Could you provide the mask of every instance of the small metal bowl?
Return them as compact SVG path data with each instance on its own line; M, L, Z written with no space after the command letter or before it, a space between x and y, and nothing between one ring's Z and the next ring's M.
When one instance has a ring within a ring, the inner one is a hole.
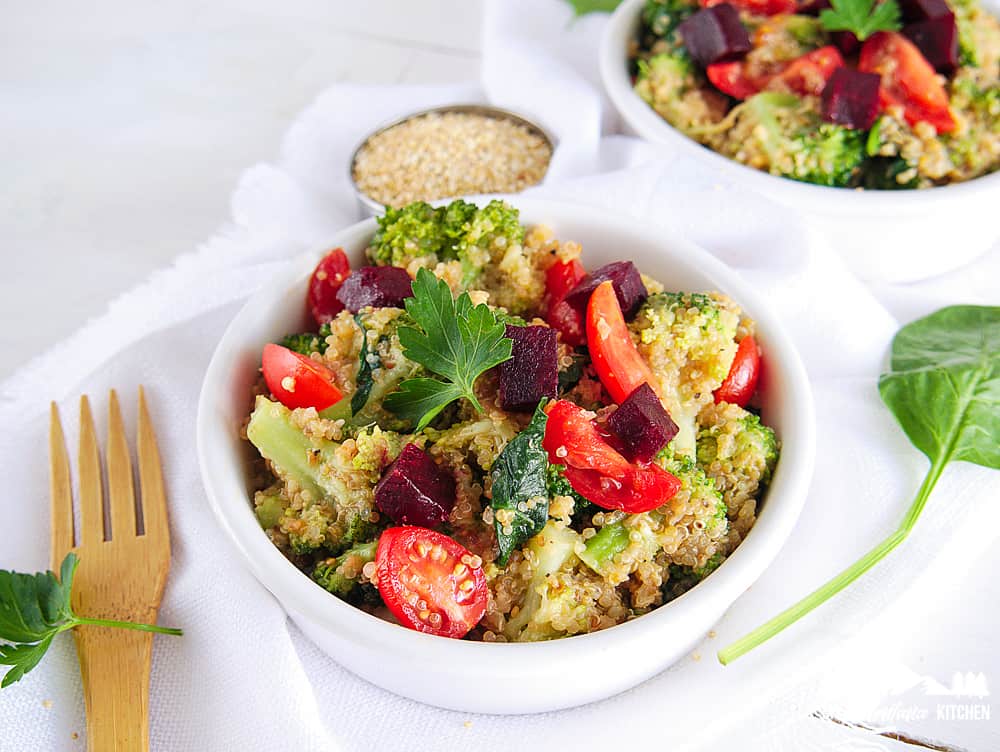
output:
M354 168L358 154L372 138L388 130L412 119L434 113L460 113L480 115L496 119L507 120L525 127L543 139L553 154L558 141L543 126L521 114L500 107L478 104L458 104L431 108L412 113L381 126L365 137L354 150L348 164L348 179L365 217L381 215L385 209L383 205L366 194L358 187L354 177ZM455 197L442 197L434 200L442 200Z

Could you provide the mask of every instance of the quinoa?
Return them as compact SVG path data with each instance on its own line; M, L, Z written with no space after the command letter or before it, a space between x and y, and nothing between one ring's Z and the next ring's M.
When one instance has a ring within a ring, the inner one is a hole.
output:
M464 112L437 112L414 117L370 137L358 152L353 167L353 177L359 189L366 195L387 206L399 207L418 200L428 201L470 194L495 193L516 193L542 181L552 155L551 146L543 136L523 125L504 118Z
M454 500L439 529L464 548L462 569L481 567L486 582L485 611L468 638L496 642L546 640L608 628L658 608L705 578L743 539L752 526L777 459L777 439L758 417L740 406L713 402L713 394L732 366L739 341L755 332L755 324L733 300L716 292L672 292L654 278L642 276L650 296L627 327L638 354L646 360L664 404L681 431L651 462L677 479L680 489L651 510L635 513L600 508L574 488L562 466L573 462L565 445L548 449L544 462L500 456L533 422L532 412L507 412L498 404L498 368L482 373L473 385L481 410L465 397L450 404L420 431L381 404L405 378L434 375L408 357L399 332L417 324L407 310L389 307L339 313L318 336L300 338L317 351L306 354L329 370L349 405L360 390L363 358L366 401L361 408L287 408L257 382L255 408L244 435L260 440L256 420L270 420L270 440L256 442L264 456L284 458L284 465L260 459L253 510L266 535L291 561L331 593L380 617L389 615L380 593L376 548L385 529L401 523L377 507L375 488L407 444L419 448L454 485ZM410 233L397 234L398 253L378 259L411 271L429 269L476 304L487 305L505 325L547 326L546 274L553 264L580 259L583 248L542 226L524 227L510 206L495 207L481 250L487 258L482 264L471 255L448 256L448 245L420 246ZM579 362L580 367L560 389L560 395L600 430L615 408L587 351L566 341L557 327L556 366L562 374ZM518 473L545 473L516 505L492 507L494 483ZM543 505L533 535L523 521ZM518 538L511 551L500 546L510 535ZM505 215L504 232L492 232Z

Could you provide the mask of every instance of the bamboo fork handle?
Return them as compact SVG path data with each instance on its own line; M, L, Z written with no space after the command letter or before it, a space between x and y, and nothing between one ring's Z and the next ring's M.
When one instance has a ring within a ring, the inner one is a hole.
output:
M149 633L96 626L81 626L74 631L81 669L86 707L88 749L92 752L149 752L149 685L153 635ZM156 613L154 609L145 617L136 617L143 621L154 621Z

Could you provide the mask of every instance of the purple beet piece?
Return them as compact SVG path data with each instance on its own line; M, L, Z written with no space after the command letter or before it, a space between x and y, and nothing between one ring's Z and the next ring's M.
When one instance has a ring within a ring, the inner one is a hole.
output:
M678 427L663 407L659 399L648 383L643 383L632 392L610 416L605 425L622 443L626 457L632 461L649 462L674 438L678 431Z
M727 2L700 10L678 26L685 46L693 59L703 67L716 62L738 58L751 50L750 38L746 29L741 23L738 10Z
M545 326L507 326L505 335L512 340L512 357L499 365L499 402L502 409L512 411L533 411L543 397L556 398L558 387L558 359L556 330Z
M902 18L906 22L914 22L938 18L954 14L945 0L898 0Z
M858 38L853 32L847 31L838 31L830 33L835 44L846 57L852 55L859 50L861 44Z
M959 49L958 30L954 14L950 13L947 15L910 24L903 28L903 34L913 42L931 65L940 73L949 74L955 70L959 63Z
M366 266L356 270L344 281L336 296L348 311L355 313L367 306L378 307L403 307L404 298L412 297L412 281L408 273L403 268L388 266Z
M821 94L821 109L823 119L829 122L861 130L869 130L873 124L878 112L880 76L878 74L862 72L842 66L834 71Z
M830 0L805 0L798 5L795 14L817 16L821 11L831 7Z
M431 528L438 526L447 519L456 501L455 481L451 475L440 468L429 455L410 442L386 471L374 489L374 499L377 508L395 523L421 526Z
M585 309L591 295L598 285L611 279L624 317L628 320L634 316L648 296L648 292L634 263L630 261L619 261L602 266L582 279L566 296L565 300L572 306L581 311Z

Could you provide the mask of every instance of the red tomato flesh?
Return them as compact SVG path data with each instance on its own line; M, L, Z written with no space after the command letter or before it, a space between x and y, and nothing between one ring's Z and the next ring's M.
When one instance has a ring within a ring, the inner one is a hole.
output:
M715 403L726 402L744 407L748 404L756 389L760 370L760 356L757 344L752 336L747 336L741 340L729 373L726 378L714 394Z
M647 383L657 392L657 384L649 365L637 349L630 335L611 281L605 281L598 286L591 295L587 309L586 334L589 353L596 371L604 387L615 402L621 404L640 384Z
M546 271L546 283L547 311L545 317L548 324L560 332L562 341L574 347L585 343L584 325L584 314L565 301L565 296L588 274L578 258L570 261L558 261Z
M934 69L914 44L903 35L895 32L876 32L862 44L858 66L859 71L877 73L881 77L880 100L883 108L894 105L902 106L905 119L912 125L922 121L930 124L940 133L952 131L958 126L949 108L948 96Z
M746 99L760 92L766 82L761 82L753 78L748 74L746 65L744 61L737 60L735 61L714 63L707 66L706 75L714 86L724 93L738 99Z
M333 372L317 361L277 344L266 344L263 351L262 368L264 377L271 394L289 409L312 407L323 410L341 400L343 395L335 384Z
M421 527L403 526L386 529L380 536L376 553L378 591L387 607L404 626L422 632L452 638L463 638L482 618L487 607L488 587L480 561L461 545L446 535Z
M343 249L338 248L329 252L319 263L313 273L309 283L307 298L310 312L318 324L328 323L345 307L337 298L337 293L343 282L351 273L350 264Z
M681 483L677 478L657 465L650 463L631 463L613 448L592 420L593 414L566 400L559 400L549 406L543 445L548 454L551 463L564 465L566 478L574 489L588 500L605 509L621 510L630 513L639 513L658 508L680 490Z
M829 45L824 47L811 51L790 62L776 77L791 91L799 94L819 96L825 87L827 82L836 69L845 65L844 60L837 46Z

